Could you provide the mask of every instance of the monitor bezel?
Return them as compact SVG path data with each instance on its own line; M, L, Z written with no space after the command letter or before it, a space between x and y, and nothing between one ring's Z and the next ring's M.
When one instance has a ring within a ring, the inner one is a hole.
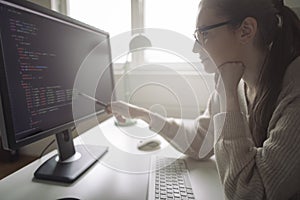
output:
M102 109L96 112L78 119L70 121L50 129L38 132L33 135L17 141L15 135L12 117L11 112L11 104L8 96L9 92L6 78L5 66L3 55L2 42L1 44L2 38L0 33L0 65L3 67L0 67L0 128L2 140L3 148L9 150L16 150L22 147L47 137L60 133L65 130L75 126L77 122L78 123L90 119L96 115L104 114L106 112ZM112 92L112 100L116 99L115 98L114 83L114 78L112 58L110 41L110 37L109 33L87 24L71 18L67 16L43 7L33 3L27 1L9 0L0 0L0 3L5 2L11 3L42 14L82 27L101 34L105 35L108 41L110 63L109 67L110 71L113 91Z

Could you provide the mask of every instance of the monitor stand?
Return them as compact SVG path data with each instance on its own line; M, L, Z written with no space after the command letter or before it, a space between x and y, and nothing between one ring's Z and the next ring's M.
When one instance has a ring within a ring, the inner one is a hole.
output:
M34 176L37 179L54 181L66 183L72 183L77 179L94 164L108 151L108 147L101 146L87 145L78 145L74 146L72 134L70 129L69 129L55 135L58 147L58 155L55 155L45 162L35 171Z

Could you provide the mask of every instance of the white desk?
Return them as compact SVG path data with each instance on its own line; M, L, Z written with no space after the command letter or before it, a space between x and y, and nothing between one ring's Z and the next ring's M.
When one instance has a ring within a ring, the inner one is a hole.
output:
M131 200L136 199L146 199L147 193L149 162L150 155L159 155L169 157L178 157L183 155L177 151L159 136L150 131L146 125L140 121L134 126L128 127L116 127L112 118L91 129L79 137L75 138L75 144L91 144L109 146L109 151L105 156L74 183L69 185L50 182L38 182L33 179L33 173L44 161L56 153L56 151L51 152L41 159L37 160L25 167L0 181L0 199L18 200L25 199L36 200L40 199L47 200L52 200L64 197L75 197L84 200L94 199L97 200L102 199L106 200L113 199ZM185 157L190 171L191 179L195 194L197 199L222 200L223 196L221 187L216 168L214 159L201 162L190 159ZM162 141L162 149L148 153L139 151L136 146L140 139L152 138L156 137Z

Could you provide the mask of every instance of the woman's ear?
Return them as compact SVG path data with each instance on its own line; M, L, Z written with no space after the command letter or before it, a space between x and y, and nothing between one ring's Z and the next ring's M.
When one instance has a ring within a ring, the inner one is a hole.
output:
M242 44L246 44L253 40L254 39L257 32L257 22L255 18L251 17L248 17L244 19L240 26L239 31L239 39Z

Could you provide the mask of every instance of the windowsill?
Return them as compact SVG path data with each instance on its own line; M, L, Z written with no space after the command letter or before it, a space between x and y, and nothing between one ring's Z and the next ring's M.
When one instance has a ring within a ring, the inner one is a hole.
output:
M193 63L189 64L185 63L146 63L135 67L129 68L130 74L137 75L182 75L197 76L201 75L202 76L213 76L213 74L210 74L204 71L204 70L201 63ZM115 75L120 75L124 74L124 63L114 63L114 71Z

